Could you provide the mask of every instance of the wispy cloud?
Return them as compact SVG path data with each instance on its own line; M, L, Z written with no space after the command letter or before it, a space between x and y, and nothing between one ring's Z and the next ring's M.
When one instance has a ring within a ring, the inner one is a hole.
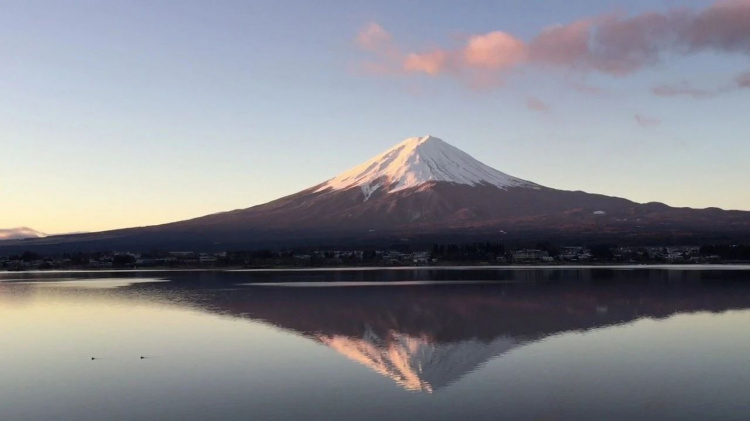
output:
M402 53L393 44L393 37L377 24L371 23L357 35L357 43L364 50L374 52L381 57L387 57L385 65L398 74L423 74L435 77L449 75L470 81L477 75L488 74L502 75L521 66L535 66L554 70L604 73L615 76L624 76L660 62L665 55L687 55L707 51L750 55L750 0L721 0L702 10L696 11L685 8L677 8L664 12L653 12L630 16L611 14L585 17L567 24L548 27L527 41L501 30L469 36L463 45L453 48L434 48L429 50ZM686 92L687 95L700 96L701 92ZM750 76L742 81L750 83Z
M715 97L719 95L729 93L737 90L750 88L750 72L745 72L736 76L729 82L719 87L709 89L696 87L686 81L682 81L678 83L658 85L652 88L652 93L658 96L667 97L686 96L698 99L703 99Z
M637 124L644 128L652 128L660 125L662 122L661 120L653 117L646 116L642 114L634 114L634 118Z
M384 29L376 23L372 22L365 27L361 29L356 38L355 42L363 50L375 52L382 52L392 48L392 36Z
M403 54L394 43L392 35L377 23L371 22L360 30L355 39L355 43L358 48L372 55L372 59L361 63L361 69L366 73L372 75L391 75L402 73L399 69L403 60Z
M652 93L658 96L666 97L683 96L687 96L700 99L705 98L709 98L717 95L719 91L699 88L695 87L684 81L676 84L667 84L656 86L652 88Z
M742 88L750 88L750 71L748 71L736 76L735 81L737 87Z
M449 54L444 51L438 50L432 52L420 54L410 53L403 61L403 70L410 72L419 72L434 76L435 76L443 72L450 62Z
M551 106L538 98L531 97L527 101L527 108L530 110L540 112L547 112L551 111Z
M568 81L568 86L574 90L580 92L593 95L604 95L608 93L605 90L599 87L590 85L586 83L578 81Z

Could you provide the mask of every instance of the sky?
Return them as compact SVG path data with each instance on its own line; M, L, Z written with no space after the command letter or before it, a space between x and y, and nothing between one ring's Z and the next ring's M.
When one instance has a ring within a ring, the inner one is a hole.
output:
M524 0L410 1L201 1L3 0L0 11L0 228L26 226L48 233L91 231L162 223L256 205L313 186L368 159L408 137L430 134L439 137L500 171L550 187L606 194L642 202L659 201L670 205L750 210L750 123L750 0L703 1L583 0L532 2Z

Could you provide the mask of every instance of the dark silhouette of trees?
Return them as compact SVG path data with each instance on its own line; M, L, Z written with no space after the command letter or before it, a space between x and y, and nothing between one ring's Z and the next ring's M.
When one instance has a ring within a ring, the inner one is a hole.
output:
M434 244L432 248L432 257L442 260L457 261L486 260L494 260L500 256L504 256L506 252L504 245L499 243L486 242L482 243L460 244Z
M136 261L135 257L131 255L127 254L118 254L113 257L113 265L119 267L129 266L134 264Z
M612 251L612 247L607 245L595 245L590 248L590 252L593 258L597 260L612 260L614 256Z
M19 257L25 262L29 262L39 260L41 260L41 255L38 253L30 251L26 251Z
M740 261L746 261L750 260L750 245L705 245L700 248L700 254L706 256L719 256L721 260Z

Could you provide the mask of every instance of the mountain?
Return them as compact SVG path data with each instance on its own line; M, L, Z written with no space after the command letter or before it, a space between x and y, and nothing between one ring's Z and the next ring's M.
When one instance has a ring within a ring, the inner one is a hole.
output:
M329 180L295 194L261 205L168 224L77 235L52 236L42 239L0 243L0 249L92 250L111 249L147 250L156 248L167 249L215 250L306 245L343 247L368 245L421 244L486 240L530 244L544 240L570 244L604 242L626 244L650 244L691 243L750 239L750 212L709 209L674 208L661 203L640 204L626 199L576 191L557 190L509 175L485 165L464 152L436 137L425 136L407 139L376 157Z
M15 227L17 228L0 229L0 240L24 239L27 238L41 238L46 237L46 234L40 232L27 227Z

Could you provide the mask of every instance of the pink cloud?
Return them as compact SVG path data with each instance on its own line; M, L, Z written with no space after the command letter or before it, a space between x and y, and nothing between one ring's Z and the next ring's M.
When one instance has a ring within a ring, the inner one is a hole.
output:
M656 118L650 117L640 114L635 114L634 117L636 123L645 128L652 128L657 126L661 124L661 120Z
M558 25L545 29L531 41L529 49L529 57L532 62L545 65L579 67L584 65L589 51L588 45L593 21L588 19L583 19L567 25Z
M750 54L750 0L717 1L704 11L695 12L684 8L674 9L664 13L651 12L633 16L606 15L584 18L566 25L560 25L546 29L533 39L530 45L530 55L532 62L566 68L572 68L597 71L617 76L626 75L658 63L666 53L687 54L708 50L730 53Z
M527 108L530 110L540 112L548 112L552 109L548 104L537 98L528 98L527 104Z
M524 61L525 51L524 43L508 34L501 32L492 32L487 34L471 36L464 47L456 50L436 50L424 53L412 53L405 56L403 60L403 68L408 72L417 72L435 76L452 69L457 74L469 70L500 70L504 68L511 68ZM469 75L461 74L473 86L497 85L496 78L481 74Z
M367 74L380 76L387 75L396 75L403 73L401 68L403 59L403 54L394 43L392 35L378 24L373 22L361 29L355 39L355 43L361 50L366 51L374 56L375 60L368 60L360 64L360 70Z
M680 35L680 39L692 50L716 50L730 52L738 52L750 55L750 0L726 0L717 2L702 12L695 14L687 25L685 25Z
M369 24L358 33L355 42L360 48L367 51L380 52L390 48L392 44L392 36L378 24L373 22Z
M652 65L658 62L660 58L660 54L670 42L673 22L672 15L667 15L656 13L649 13L629 18L622 19L615 17L607 17L597 26L595 34L590 41L591 45L588 57L589 65L594 69L615 75L624 75L632 73L647 65Z
M441 72L447 67L449 58L449 53L438 50L429 53L419 54L412 53L407 56L406 57L403 62L403 69L409 72L421 72L433 76L435 76Z
M384 60L399 63L394 66L404 73L421 73L433 76L448 74L468 80L471 85L474 78L494 80L499 78L487 76L487 72L505 73L521 66L540 66L550 70L598 72L616 76L625 76L646 67L658 64L665 56L691 54L703 51L750 55L750 0L720 0L699 12L684 8L626 16L613 14L585 17L568 24L547 27L527 43L511 34L500 30L470 36L465 44L454 48L439 48L426 52L401 53L394 45L391 35L376 23L369 24L357 36L357 45L364 50L373 52ZM699 97L705 94L698 90L690 90L684 87L664 87L653 90L658 96L688 95Z
M522 41L506 33L498 31L482 35L476 35L471 37L463 51L463 56L467 65L471 67L498 69L512 67L522 62L524 59L526 47Z

